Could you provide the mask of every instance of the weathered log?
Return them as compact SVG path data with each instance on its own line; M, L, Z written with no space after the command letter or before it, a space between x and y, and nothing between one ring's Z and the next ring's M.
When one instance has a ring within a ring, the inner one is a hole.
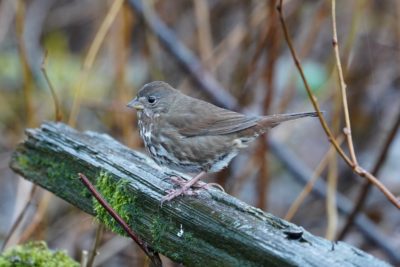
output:
M198 195L181 197L160 207L160 201L166 190L172 187L166 178L174 174L164 172L148 157L124 146L107 135L90 132L81 133L61 123L45 123L38 129L30 129L26 131L28 137L14 152L11 163L12 168L27 179L41 186L86 212L95 216L116 232L123 233L119 227L93 198L77 177L79 172L88 176L114 208L130 225L135 232L156 250L177 262L190 266L389 266L388 264L354 247L342 242L334 243L306 232L295 234L302 228L246 204L231 196L217 190L202 190Z

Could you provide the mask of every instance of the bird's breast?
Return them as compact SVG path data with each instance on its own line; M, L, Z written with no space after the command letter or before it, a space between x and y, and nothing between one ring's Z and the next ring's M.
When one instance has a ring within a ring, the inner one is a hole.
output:
M139 113L138 116L138 124L139 132L141 137L144 142L145 145L148 149L148 147L151 143L152 134L153 128L153 123L150 118L149 118L141 113Z

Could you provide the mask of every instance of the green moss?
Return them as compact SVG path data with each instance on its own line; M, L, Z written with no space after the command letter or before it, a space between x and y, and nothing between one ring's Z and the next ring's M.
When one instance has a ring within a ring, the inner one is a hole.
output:
M200 245L195 243L198 241L198 240L194 237L192 233L187 231L187 232L183 234L184 243L186 243L186 245L190 245L191 246L196 245Z
M41 151L35 150L31 150L26 147L19 147L16 153L14 153L11 163L12 168L21 173L30 180L53 192L60 197L68 200L73 204L79 202L82 209L89 213L93 214L91 199L91 195L90 193L78 178L78 172L84 172L89 178L94 176L92 170L81 164L77 164L75 159L65 155L61 155L53 151L49 151L45 150ZM84 198L90 201L83 201ZM70 163L74 161L74 165ZM42 179L45 175L46 179Z
M29 151L23 151L23 153L18 153L15 158L16 163L18 168L22 170L38 170L46 174L50 181L55 181L55 179L58 183L61 177L68 180L73 178L78 181L77 176L77 170L76 172L66 164L65 165L66 158L58 159L56 153L50 153L50 155L45 153L32 153Z
M16 161L18 166L23 169L27 169L29 166L29 158L26 156L21 154L16 157Z
M131 228L135 231L140 225L137 218L143 217L143 211L136 207L137 200L137 196L130 193L127 189L128 180L121 179L117 181L113 176L103 171L96 177L96 187L104 198L125 222L129 223ZM97 219L104 223L110 230L121 235L126 235L124 230L122 228L108 213L100 204L96 199L93 199L93 204Z
M77 267L80 265L68 256L62 251L53 251L49 250L45 242L42 241L38 242L31 242L24 245L19 245L9 249L3 253L0 257L0 267L25 267L29 266L34 267Z
M169 224L165 223L165 219L163 219L159 216L155 216L157 217L154 217L151 223L150 228L151 237L154 245L157 246L159 246L161 239L162 241L163 236L167 230Z

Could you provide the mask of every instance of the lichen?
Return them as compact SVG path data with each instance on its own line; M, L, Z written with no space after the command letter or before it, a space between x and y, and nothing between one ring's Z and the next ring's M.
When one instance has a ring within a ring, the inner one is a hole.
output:
M77 267L80 265L68 256L64 251L55 251L49 250L45 242L43 241L36 241L21 245L16 246L9 249L0 255L0 267L25 267L29 266L36 267Z

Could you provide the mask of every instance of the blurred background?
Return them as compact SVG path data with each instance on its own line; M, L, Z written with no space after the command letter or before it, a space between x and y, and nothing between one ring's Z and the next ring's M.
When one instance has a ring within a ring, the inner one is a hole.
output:
M125 106L145 82L163 80L187 94L216 103L214 98L195 78L207 71L238 103L236 109L249 114L266 114L309 111L313 110L286 43L276 7L278 1L210 0L185 0L146 1L143 11L137 5L141 1L55 0L1 0L0 5L0 245L32 194L32 184L12 172L8 166L11 154L16 145L24 139L24 128L37 127L45 120L60 120L80 130L104 132L134 149L144 150L138 134L135 112ZM364 178L356 176L336 153L328 153L330 145L317 119L309 118L283 124L267 135L272 144L262 140L244 151L223 171L207 179L222 185L227 192L250 204L300 225L312 233L334 240L343 240L395 265L400 265L400 213L376 187L368 191L359 212L367 223L351 223L343 210L351 210L365 184ZM396 136L400 112L400 2L395 0L385 1L338 1L336 8L339 46L347 92L355 149L360 165L374 172L394 195L400 195L400 136ZM332 45L332 22L330 1L310 1L284 0L284 13L288 28L308 81L335 136L343 140L344 116ZM8 247L31 240L46 240L52 249L64 249L79 262L82 251L91 249L97 227L94 219L53 195L39 188L34 191L21 223L8 243ZM100 254L96 259L96 266L141 266L145 264L144 256L132 242L106 231L100 241ZM308 179L319 176L317 184L325 194L303 191L305 184L298 173L289 170L292 164L303 170L303 178ZM148 23L160 20L172 31L168 50L159 36L169 31L159 25L148 27ZM200 62L203 69L190 70L179 53L184 51L182 44L194 54L189 61L191 67ZM43 66L53 88L52 93L43 73ZM167 267L175 265L165 259ZM341 195L335 200L335 191ZM347 151L345 141L342 146Z

